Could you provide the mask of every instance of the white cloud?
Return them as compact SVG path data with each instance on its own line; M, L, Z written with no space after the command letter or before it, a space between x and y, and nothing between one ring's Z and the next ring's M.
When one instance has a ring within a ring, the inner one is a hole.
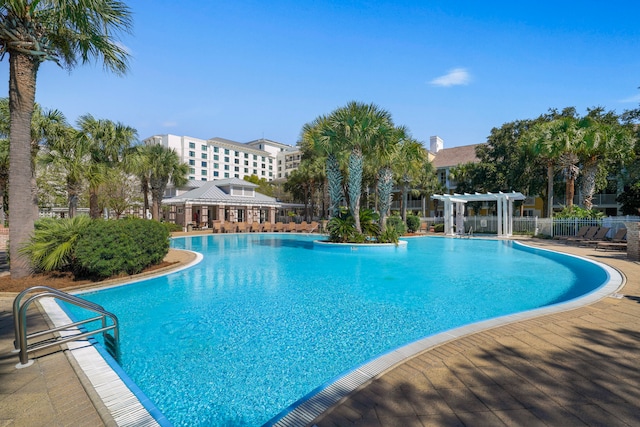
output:
M437 86L446 87L458 85L466 85L471 81L471 77L467 70L463 68L456 68L451 70L445 75L436 78L430 81L430 84Z
M164 127L175 127L179 124L177 122L173 121L166 121L162 123L163 128Z
M620 103L636 103L640 102L640 94L627 98L619 100Z

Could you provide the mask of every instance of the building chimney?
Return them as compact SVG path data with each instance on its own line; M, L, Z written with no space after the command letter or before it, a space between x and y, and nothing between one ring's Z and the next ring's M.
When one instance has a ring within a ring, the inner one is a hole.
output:
M438 136L431 136L430 139L430 151L435 154L436 153L443 149L443 140Z

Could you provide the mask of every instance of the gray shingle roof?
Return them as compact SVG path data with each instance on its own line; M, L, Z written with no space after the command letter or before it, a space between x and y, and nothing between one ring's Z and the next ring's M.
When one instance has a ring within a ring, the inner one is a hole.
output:
M280 204L276 199L257 192L255 192L255 197L232 195L226 191L230 186L237 187L241 187L254 189L259 186L252 183L236 178L203 182L203 185L178 196L162 200L164 204L181 204L186 202L195 203L208 204L247 205L264 205L279 206Z

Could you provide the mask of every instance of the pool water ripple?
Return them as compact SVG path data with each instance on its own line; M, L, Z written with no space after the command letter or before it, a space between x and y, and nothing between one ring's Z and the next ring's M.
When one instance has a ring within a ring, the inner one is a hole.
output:
M204 260L194 267L163 277L83 295L118 315L121 325L122 367L164 414L177 426L262 425L295 401L322 384L376 356L429 335L474 322L569 300L597 288L607 280L607 272L582 260L543 251L516 247L505 241L432 238L410 239L407 250L378 254L370 252L341 253L313 250L313 235L213 235L174 239L171 246L204 253Z

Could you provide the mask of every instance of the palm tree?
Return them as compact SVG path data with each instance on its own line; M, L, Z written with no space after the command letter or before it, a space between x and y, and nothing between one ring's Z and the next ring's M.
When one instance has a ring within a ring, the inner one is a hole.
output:
M89 2L68 0L4 0L0 7L0 54L9 53L10 147L9 196L11 276L17 279L30 274L29 261L18 250L30 239L37 214L37 201L34 183L34 168L32 157L31 121L34 109L37 74L40 64L49 59L71 70L78 62L86 63L96 57L102 60L105 68L120 74L126 71L128 54L115 37L119 31L129 31L131 27L131 12L125 4L116 0L94 0Z
M582 199L581 203L585 209L591 209L593 196L596 191L598 176L606 177L607 168L613 163L618 163L628 158L632 158L635 139L630 128L620 125L617 118L607 118L607 114L603 117L601 108L591 111L583 121L586 132L584 143L580 146L579 154L583 165L582 184L581 189Z
M363 159L372 149L381 130L392 128L391 114L373 104L366 104L353 101L345 106L336 110L329 115L328 121L331 132L332 145L344 147L350 151L348 163L348 194L349 210L353 218L357 233L361 234L362 230L359 218L360 202L362 190Z
M160 215L161 202L168 182L171 181L177 187L184 185L188 181L187 177L189 170L187 163L182 163L178 154L172 149L167 148L159 144L145 146L144 152L147 157L146 163L149 167L149 186L152 197L152 219L159 220Z
M62 129L57 137L51 139L48 143L44 152L39 158L40 163L44 165L51 164L58 166L65 172L65 180L68 202L68 214L71 219L76 215L78 202L78 198L83 188L83 184L90 159L90 147L87 139L82 137L75 129L66 126L66 129Z
M406 222L408 199L408 195L411 183L416 182L427 160L427 154L422 144L413 138L407 137L401 141L398 152L398 156L395 162L396 180L400 188L402 196L402 208L401 217Z
M124 154L132 145L137 138L137 132L134 128L108 120L95 118L89 113L78 118L79 137L85 140L82 144L88 147L90 155L86 171L86 177L89 183L89 197L90 217L95 218L100 216L100 207L98 201L98 193L101 185L106 182L110 169L116 167L123 158Z
M376 207L379 212L379 224L381 232L386 231L386 219L391 205L393 185L393 171L392 167L398 153L398 149L400 142L408 136L408 130L405 126L394 127L390 119L387 127L381 127L380 131L373 142L372 151L373 156L370 156L370 162L376 174L374 187L376 188Z

